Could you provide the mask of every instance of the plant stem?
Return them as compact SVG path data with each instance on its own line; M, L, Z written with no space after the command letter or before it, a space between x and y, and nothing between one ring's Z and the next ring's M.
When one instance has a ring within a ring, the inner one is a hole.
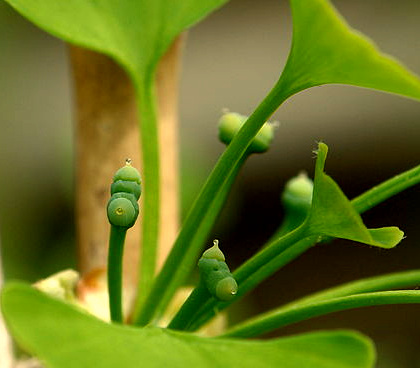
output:
M140 313L135 315L135 323L139 325L145 325L162 314L176 290L185 280L189 273L201 250L201 245L191 246L191 242L206 216L212 205L212 201L218 194L230 173L244 154L255 135L283 101L287 98L280 85L276 85L247 121L229 145L214 168L192 208L189 213L173 247L146 300Z
M420 165L417 166L394 177L372 188L361 195L353 199L352 203L355 209L360 213L362 213L368 210L389 198L416 184L420 183Z
M122 299L122 269L123 257L124 243L127 230L126 228L118 227L111 225L109 244L108 261L108 282L109 302L111 321L121 323L123 322Z
M167 327L171 329L178 330L182 330L200 306L201 306L202 300L211 297L204 283L200 281L199 285L194 289L188 298L184 303L181 308L175 316Z
M363 293L380 291L417 286L420 284L420 270L411 270L409 271L397 272L358 280L317 292L302 298L286 305L283 307L288 307L305 304L346 296Z
M315 317L343 310L372 306L394 304L401 304L420 303L420 291L407 291L389 291L369 293L348 296L326 300L322 300L317 302L286 308L282 308L271 311L234 327L222 335L224 337L250 337L260 335L291 324Z
M202 249L206 240L216 221L224 205L237 176L241 168L248 157L249 157L246 153L237 163L233 168L225 182L223 184L221 189L213 200L207 214L202 221L200 226L191 242L192 249L200 247Z
M289 215L285 218L284 219L281 225L276 231L270 238L268 242L269 243L284 236L286 234L292 231L300 226L305 220L307 216L307 213L303 213L301 214L297 214Z
M138 288L137 292L136 309L142 303L150 288L155 274L159 227L160 191L159 183L160 173L158 135L156 109L156 99L154 85L154 74L150 79L138 85L137 93L141 131L141 144L143 159L143 190L142 241Z
M240 284L252 275L253 275L263 268L263 273L265 273L266 268L269 263L296 243L305 238L306 234L306 227L305 224L269 244L261 250L255 255L243 264L234 272L234 276L238 283ZM311 241L307 244L312 244L314 238L310 237Z

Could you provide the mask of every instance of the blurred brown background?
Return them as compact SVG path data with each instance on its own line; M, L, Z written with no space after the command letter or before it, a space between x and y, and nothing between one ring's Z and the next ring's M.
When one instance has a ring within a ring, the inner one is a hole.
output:
M6 277L33 280L63 268L75 265L74 244L73 191L72 95L66 46L28 23L1 1L0 11L0 229ZM303 169L312 174L314 161L312 151L317 140L324 140L330 147L327 169L350 198L391 176L420 163L420 103L399 97L349 86L322 86L296 95L281 107L274 117L280 124L273 147L268 153L250 158L242 172L212 237L219 238L233 267L237 266L263 244L279 224L282 216L279 198L285 181ZM216 124L223 107L249 115L277 79L287 57L291 34L291 19L286 1L234 0L190 31L184 55L180 100L181 122L182 193L183 213L188 209L201 184L224 148L217 140ZM413 188L366 213L364 218L369 227L395 225L406 231L407 237L396 250L385 251L338 240L311 250L266 282L234 312L232 318L236 319L273 307L309 292L358 278L392 271L420 268L420 237L418 208L420 193L419 188ZM380 368L420 368L417 348L420 343L419 305L382 307L340 313L286 328L280 334L327 328L356 328L374 338L378 345ZM397 57L411 69L420 75L420 4L419 0L382 1L342 0L333 2L352 26L370 36L383 50Z

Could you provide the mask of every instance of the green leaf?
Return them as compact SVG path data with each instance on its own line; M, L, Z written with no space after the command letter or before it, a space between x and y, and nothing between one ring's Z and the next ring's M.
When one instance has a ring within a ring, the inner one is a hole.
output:
M404 233L396 227L388 227L376 229L367 229L358 213L333 179L324 173L325 162L328 149L325 144L320 143L317 153L317 159L315 173L314 188L312 206L307 222L309 229L309 233L346 239L384 248L391 248L398 244L404 237Z
M283 88L288 90L291 95L310 87L332 83L347 84L375 89L402 95L416 99L420 99L420 79L392 57L380 52L373 42L359 32L351 28L334 8L328 0L291 0L291 5L293 17L293 37L292 48L281 81Z
M180 0L176 1L164 0L155 0L151 1L143 0L132 1L128 0L68 0L64 1L48 0L29 1L25 0L5 0L21 14L44 30L66 41L107 54L119 62L135 77L143 78L154 69L159 60L177 35L203 18L209 13L224 4L228 0Z
M202 367L244 367L321 368L371 368L374 363L374 349L370 340L355 332L345 331L325 331L266 341L248 341L235 339L203 338L195 335L150 327L141 329L125 326L105 323L60 301L52 299L27 285L16 283L8 285L3 291L1 300L3 312L10 329L19 344L31 353L37 356L51 368L88 368L92 367L105 368L124 367L183 367L187 366Z

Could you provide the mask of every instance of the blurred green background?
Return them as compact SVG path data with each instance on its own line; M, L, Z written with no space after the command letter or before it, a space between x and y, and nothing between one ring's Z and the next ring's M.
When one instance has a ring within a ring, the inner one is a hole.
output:
M4 268L7 278L19 278L33 281L65 267L75 267L73 200L73 177L72 86L66 47L63 43L39 30L24 20L6 5L0 1L0 231ZM279 198L285 181L303 169L312 174L314 161L312 151L320 139L331 147L326 168L350 198L389 177L418 164L420 156L420 103L399 97L349 86L322 86L296 95L281 107L273 119L280 122L273 147L268 153L250 158L242 172L212 237L219 238L233 269L258 249L280 223L282 214ZM184 53L180 95L182 179L182 201L184 214L224 147L217 139L216 124L223 108L249 115L275 82L286 60L291 38L291 21L287 1L232 0L229 4L190 31ZM358 278L392 271L418 268L420 264L419 188L413 188L366 213L364 220L370 227L392 225L400 226L408 236L396 250L385 251L338 240L311 250L266 282L231 314L234 320L273 307L309 292ZM283 329L280 334L327 328L356 328L373 337L378 344L380 368L420 368L417 348L420 342L419 306L412 305L383 307L339 313ZM416 0L387 1L337 0L335 4L351 25L368 35L385 51L397 57L411 69L420 75L420 2Z

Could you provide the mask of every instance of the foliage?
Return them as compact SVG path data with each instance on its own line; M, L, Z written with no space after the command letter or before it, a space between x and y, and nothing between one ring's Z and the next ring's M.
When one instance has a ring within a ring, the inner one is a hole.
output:
M107 324L91 316L46 296L26 285L18 284L10 284L3 292L3 308L14 335L25 348L46 359L50 366L64 368L97 366L104 367L133 367L139 365L151 367L183 367L187 363L199 367L230 367L240 365L244 367L269 367L276 366L280 363L285 367L301 367L303 363L308 368L330 368L335 367L362 368L369 367L373 361L373 351L371 342L357 333L344 331L312 333L283 339L274 340L268 343L222 339L201 338L185 333L174 332L150 327L139 329L126 326ZM31 305L32 314L27 312L27 305Z

